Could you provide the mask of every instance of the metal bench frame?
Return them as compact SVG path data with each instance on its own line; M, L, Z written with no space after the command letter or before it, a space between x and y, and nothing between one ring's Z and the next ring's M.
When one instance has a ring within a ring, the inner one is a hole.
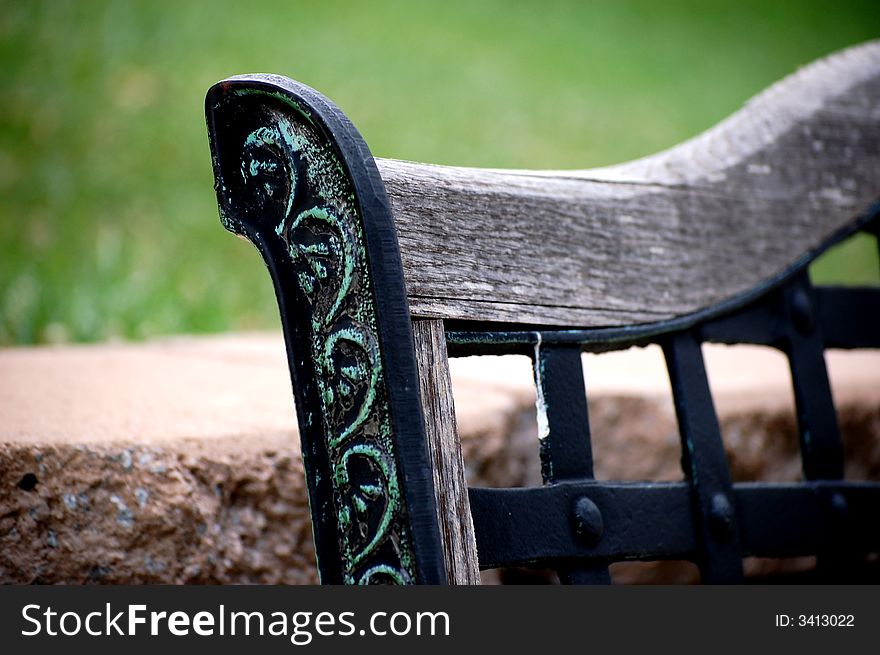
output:
M880 203L866 204L822 242L745 292L670 318L605 327L488 318L412 315L395 220L381 173L361 136L341 111L316 91L279 75L233 77L209 89L206 107L219 206L224 227L252 242L262 254L273 281L282 318L299 421L321 580L326 583L477 583L476 566L542 565L557 569L564 583L609 582L608 563L624 560L685 559L698 563L703 582L741 582L744 555L779 557L814 554L830 579L847 580L865 554L880 551L880 484L843 481L843 452L823 354L825 348L880 348L880 289L812 287L806 269L820 252L860 230L880 230ZM649 344L663 346L680 426L684 479L681 483L594 481L581 353ZM463 489L460 449L447 438L456 436L445 362L448 356L515 353L532 356L543 430L540 451L544 487L523 489ZM761 344L784 351L790 363L797 410L804 481L797 483L732 483L701 353L702 342Z

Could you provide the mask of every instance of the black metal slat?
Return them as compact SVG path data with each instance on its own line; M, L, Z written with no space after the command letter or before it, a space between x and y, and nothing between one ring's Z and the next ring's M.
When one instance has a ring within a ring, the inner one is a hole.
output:
M469 488L469 493L481 566L487 568L535 563L541 564L597 562L602 564L622 560L697 559L699 555L695 517L690 510L691 494L688 483L582 481L561 483L538 488L495 489ZM880 551L880 526L876 509L880 501L880 483L835 482L778 483L737 483L732 489L743 554L767 557L788 557L821 554L844 539L848 551L866 554ZM570 508L577 498L589 497L605 518L605 530L599 542L589 547L570 531Z
M790 283L784 291L789 319L786 323L787 331L786 351L788 355L794 391L803 471L806 480L835 480L844 477L844 454L824 356L825 343L821 325L817 319L815 296L808 276L805 270ZM835 538L820 555L817 568L840 578L844 577L846 570L857 561L848 550L847 539L844 530L833 529L829 531ZM848 512L846 500L840 496L835 503L839 516L844 517Z
M813 298L819 329L823 336L827 348L880 348L880 288L860 287L840 287L818 286L813 288Z
M812 291L815 315L827 348L880 348L880 287L865 287L816 286ZM761 345L780 348L784 346L787 318L781 289L774 289L761 298L739 309L695 324L704 342ZM604 328L588 330L551 330L540 332L544 344L578 344L591 350L623 348L655 341L658 335L672 331L679 326L671 322L668 327L656 326L615 330ZM502 354L522 354L534 347L535 330L487 332L460 330L448 333L450 356Z
M600 563L623 559L673 558L693 554L696 548L688 489L686 483L611 483L586 481L561 483L537 488L497 489L470 488L469 494L481 567L489 568L533 562L550 563L588 557ZM571 507L580 497L589 497L602 513L606 526L600 540L591 546L578 539L571 529Z
M741 552L729 468L704 366L700 344L692 332L681 332L670 336L663 344L675 403L682 443L682 462L691 490L695 523L700 547L697 560L704 583L740 582L743 576Z
M732 344L747 344L779 347L783 344L785 336L785 315L782 304L782 293L778 290L773 290L755 302L731 313L723 315L700 324L698 328L701 340L705 342Z
M576 345L539 346L535 348L533 360L535 380L538 396L539 421L545 424L546 434L540 435L542 475L545 485L570 480L588 480L593 478L593 468L588 411L580 348ZM574 499L569 509L569 532L574 532L583 541L591 542L601 535L603 524L602 513L588 500ZM611 582L607 567L601 564L587 567L559 567L557 571L563 584L606 584Z
M588 412L581 359L580 348L576 346L538 346L533 362L536 386L539 396L539 411L543 411L548 433L541 440L542 475L546 483L574 479L593 478L593 469Z
M843 450L824 357L824 341L815 315L813 298L809 281L805 272L784 291L790 319L787 323L787 342L786 346L792 377L799 430L801 452L804 475L807 480L840 479L843 475Z

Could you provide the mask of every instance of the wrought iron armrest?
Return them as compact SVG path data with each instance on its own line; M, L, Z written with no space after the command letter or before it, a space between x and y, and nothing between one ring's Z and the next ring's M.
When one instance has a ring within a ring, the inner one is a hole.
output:
M366 144L348 119L322 95L289 79L268 75L235 77L211 88L206 102L218 197L224 227L252 242L263 256L275 286L285 335L299 421L321 580L326 583L439 583L445 581L431 473L419 400L412 332L395 230L382 180Z

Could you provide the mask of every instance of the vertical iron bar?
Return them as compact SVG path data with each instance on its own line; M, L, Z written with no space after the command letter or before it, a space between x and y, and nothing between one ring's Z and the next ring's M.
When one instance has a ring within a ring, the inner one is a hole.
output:
M703 581L710 583L740 583L743 577L742 560L731 479L720 431L706 374L700 343L691 331L672 334L663 345L673 392L682 445L682 463L691 488L692 500L701 551L700 571Z
M786 347L794 391L803 473L806 480L829 480L842 479L844 472L844 452L824 356L824 338L816 318L815 301L808 273L803 270L784 290L785 304L789 319L786 323ZM848 540L848 510L845 498L837 493L826 500L829 513L835 525L834 534L837 545L818 555L817 570L829 579L846 579L848 570L856 560L846 554L844 545Z
M807 480L840 479L843 475L843 450L824 357L824 342L815 316L814 305L810 283L806 273L802 273L786 288L784 295L790 320L787 323L787 350L795 398L804 476Z
M583 377L580 346L576 345L541 346L540 340L536 347L533 363L538 399L537 404L541 450L542 476L545 484L569 480L593 479L593 468L587 400ZM604 564L574 568L559 568L558 573L562 584L610 584L608 568ZM577 530L575 514L577 510L573 507L572 529ZM595 533L588 538L597 538Z

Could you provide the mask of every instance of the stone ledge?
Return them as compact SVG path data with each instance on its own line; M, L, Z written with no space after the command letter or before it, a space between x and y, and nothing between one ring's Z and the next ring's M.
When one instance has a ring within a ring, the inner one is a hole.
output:
M10 583L309 583L316 582L307 503L283 344L278 334L165 339L142 344L110 344L0 350L0 581ZM606 479L680 479L677 430L661 355L654 349L585 357L597 475ZM707 363L735 479L797 480L799 469L791 394L784 357L766 349L707 347ZM458 421L472 485L517 486L539 482L533 388L527 358L452 360ZM847 448L847 477L880 480L880 352L829 352L828 361ZM667 565L617 565L614 576L621 581L687 581L693 578L691 566ZM783 570L776 564L751 560L748 570L757 574ZM810 562L785 563L796 570Z

